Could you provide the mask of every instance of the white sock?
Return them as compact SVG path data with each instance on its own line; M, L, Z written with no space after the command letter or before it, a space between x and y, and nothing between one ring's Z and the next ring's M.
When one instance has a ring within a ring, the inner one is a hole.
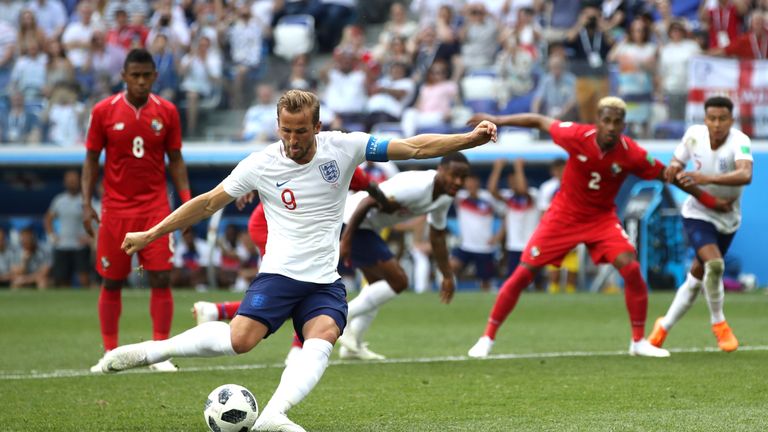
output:
M359 295L349 302L348 307L348 320L350 321L356 317L378 309L382 305L398 295L385 280L380 280L362 289Z
M724 261L721 259L709 260L704 265L705 269L703 281L704 291L710 311L711 324L713 324L725 321L723 310L724 298L724 288L722 279L724 271Z
M662 327L667 330L671 329L682 317L690 308L694 303L697 296L701 289L702 281L696 278L690 273L688 273L686 279L678 289L666 315L662 318L661 323Z
M345 332L349 332L356 340L358 345L362 344L365 335L372 323L378 312L378 308L370 312L357 316L350 321L345 329Z
M172 357L202 357L231 356L236 354L231 344L230 325L223 322L215 321L201 324L169 339L148 344L147 359L149 363L155 363L167 360Z
M280 413L284 413L304 399L320 380L327 366L333 346L330 342L318 338L306 339L301 352L296 355L295 359L286 366L277 389L262 412L274 410Z

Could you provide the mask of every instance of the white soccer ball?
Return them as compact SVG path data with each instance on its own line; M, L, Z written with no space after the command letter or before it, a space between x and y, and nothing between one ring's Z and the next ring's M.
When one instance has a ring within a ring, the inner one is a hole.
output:
M258 415L258 406L255 398L249 390L239 385L233 384L225 384L213 390L209 395L205 403L204 414L205 421L212 432L248 432L255 422Z

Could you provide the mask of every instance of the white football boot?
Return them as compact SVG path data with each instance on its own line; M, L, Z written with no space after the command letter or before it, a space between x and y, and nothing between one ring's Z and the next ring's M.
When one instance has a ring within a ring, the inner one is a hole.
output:
M160 362L149 365L149 369L156 372L177 372L179 368L169 360L164 361Z
M284 414L275 412L272 413L264 412L258 418L250 431L269 432L307 432L304 428L293 422Z
M102 371L104 363L104 360L106 356L106 352L98 361L94 366L90 367L90 372L93 373L99 374L103 373Z
M468 356L474 358L483 358L487 357L490 353L492 349L494 342L490 337L486 336L482 336L476 343L473 347L470 348L468 352Z
M121 346L105 354L102 365L102 373L113 373L129 369L148 365L146 346L154 341L148 341L140 343Z
M633 356L654 357L661 358L666 357L670 357L670 354L668 350L660 348L654 346L644 338L636 342L632 340L629 347L629 355Z

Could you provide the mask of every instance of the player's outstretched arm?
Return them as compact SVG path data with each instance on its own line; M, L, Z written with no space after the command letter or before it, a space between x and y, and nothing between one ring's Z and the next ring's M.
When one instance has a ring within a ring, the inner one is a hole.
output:
M126 253L131 254L137 252L156 239L170 232L188 227L205 218L209 217L235 199L224 191L223 185L221 183L213 189L192 199L177 209L156 225L147 231L127 233L121 247Z
M556 119L538 114L532 113L518 114L502 116L495 116L484 113L478 113L469 118L467 125L476 125L483 121L489 121L499 126L509 126L525 128L531 128L538 129L544 132L548 132L551 126Z
M440 293L441 301L446 304L451 302L455 291L455 277L449 261L449 257L447 243L447 230L438 230L430 225L430 242L435 260L439 269L443 276Z
M400 139L392 139L387 146L387 159L392 160L423 159L438 157L454 152L478 146L490 141L497 142L497 127L492 122L482 121L471 132L462 134L423 134L408 138Z

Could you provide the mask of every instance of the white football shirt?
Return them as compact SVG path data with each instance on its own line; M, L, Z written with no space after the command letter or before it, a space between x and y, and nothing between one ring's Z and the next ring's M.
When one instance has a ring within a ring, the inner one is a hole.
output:
M462 189L456 194L455 203L462 250L475 253L492 253L495 249L495 245L490 244L494 234L493 227L495 213L503 213L503 208L499 206L491 193L486 190L479 190L477 198L471 197L468 191Z
M725 142L716 150L712 150L709 138L709 133L706 125L694 125L689 128L674 152L674 157L684 163L693 162L693 166L687 169L708 174L721 174L733 171L737 160L744 160L753 161L750 138L738 130L731 128ZM681 212L683 217L711 222L720 233L729 234L735 232L741 224L740 202L743 186L733 186L709 184L700 186L704 190L717 197L727 199L735 199L732 212L723 213L707 208L696 199L688 196L682 207Z
M369 211L365 220L361 223L360 228L368 229L377 232L384 228L389 227L427 213L427 220L430 225L439 230L444 230L447 225L447 217L448 211L454 198L446 194L441 194L436 200L432 199L436 170L427 170L425 171L408 171L399 173L379 185L384 195L398 202L402 207L399 211L390 214L381 211L377 208L373 208ZM359 203L368 196L367 192L359 192L349 197L344 214L344 222L348 223Z
M224 191L231 196L239 197L253 190L258 190L260 199L264 205L269 234L267 242L268 253L264 256L260 272L280 274L297 280L318 283L331 283L341 278L336 270L339 258L339 239L348 188L356 166L366 160L366 148L369 154L375 153L377 139L365 133L322 132L316 135L317 151L312 161L303 165L298 164L284 155L282 143L278 142L270 145L264 150L250 155L242 161L223 182Z
M548 210L556 193L560 190L560 181L557 177L552 177L541 184L539 188L538 197L536 203L536 207L540 212L544 212Z
M541 212L537 207L538 189L531 187L528 190L528 196L520 195L515 194L511 189L501 189L500 194L503 198L506 205L505 223L506 233L505 248L509 251L523 251L528 241L535 230L539 221Z

